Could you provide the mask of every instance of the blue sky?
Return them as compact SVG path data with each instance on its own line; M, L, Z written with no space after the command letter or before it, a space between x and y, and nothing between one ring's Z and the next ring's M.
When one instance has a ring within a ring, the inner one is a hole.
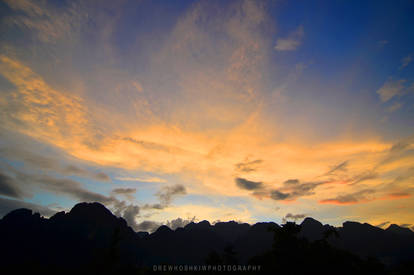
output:
M413 2L409 1L92 1L33 1L21 0L0 2L0 122L0 208L2 216L13 206L30 204L45 215L70 208L79 201L100 201L118 215L126 217L133 228L141 231L142 221L151 221L155 226L177 218L255 222L272 220L280 223L286 215L309 216L337 225L349 219L379 224L387 221L400 224L412 224L414 161L414 64Z

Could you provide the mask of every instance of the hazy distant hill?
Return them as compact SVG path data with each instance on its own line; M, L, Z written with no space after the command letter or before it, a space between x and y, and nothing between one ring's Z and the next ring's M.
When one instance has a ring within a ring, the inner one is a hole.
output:
M274 223L240 224L233 222L222 222L212 225L206 221L191 223L174 231L164 225L151 234L134 232L122 218L118 218L102 205L98 203L79 203L68 213L60 212L48 219L44 218L28 209L20 209L12 211L0 220L0 233L1 253L0 262L2 270L17 271L22 268L26 271L59 272L73 273L80 270L98 274L125 272L149 272L153 264L246 264L254 262L273 267L274 263L286 255L284 269L291 260L299 265L303 262L315 269L325 265L321 255L335 256L329 261L346 266L356 266L355 270L362 273L363 268L383 267L378 263L372 264L368 258L376 258L399 274L408 268L395 271L395 267L402 263L414 260L414 234L411 230L394 225L385 230L370 225L353 222L344 222L343 227L335 228L321 223L311 218L306 218L300 226L290 224L282 227ZM348 251L359 256L354 256L341 251ZM387 271L385 266L377 274ZM289 226L300 231L289 231ZM312 257L316 257L310 263L306 262ZM339 268L336 273L343 274Z

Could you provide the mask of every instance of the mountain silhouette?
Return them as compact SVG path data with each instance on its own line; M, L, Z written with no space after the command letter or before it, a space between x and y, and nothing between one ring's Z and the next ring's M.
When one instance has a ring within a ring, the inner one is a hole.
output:
M291 274L308 273L329 274L335 273L344 274L354 273L363 274L373 271L377 274L411 274L414 257L414 231L393 224L385 230L365 223L345 222L341 228L325 225L314 219L306 218L301 224L289 223L281 225L272 222L250 225L245 223L221 222L211 225L208 221L192 222L184 227L173 230L164 225L151 234L147 232L134 232L124 219L114 215L106 207L99 203L78 203L68 213L59 212L47 219L28 209L18 209L10 212L0 220L0 237L1 249L0 262L2 271L12 273L20 272L63 273L70 274L84 272L91 274L149 273L154 265L168 264L195 265L212 264L235 265L259 264L263 266L262 272L269 273L279 270Z

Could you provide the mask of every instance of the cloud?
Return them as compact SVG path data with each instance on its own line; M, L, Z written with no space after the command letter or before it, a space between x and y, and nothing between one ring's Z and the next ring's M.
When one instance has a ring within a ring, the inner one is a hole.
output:
M21 0L17 1L11 0L5 0L5 2L11 9L15 11L15 14L5 17L5 23L7 24L16 26L24 30L28 30L28 34L34 34L41 42L54 43L61 39L72 39L75 33L79 31L82 24L87 18L87 13L83 10L78 1L71 1L67 3L65 8L57 9L55 8L46 1L39 1Z
M124 211L122 217L127 221L128 225L132 227L135 230L139 229L138 228L138 224L136 223L136 219L138 215L140 212L140 207L136 205L129 205Z
M412 224L405 223L403 224L398 225L401 227L409 228L411 225Z
M136 221L137 218L139 218L141 207L137 205L132 204L128 204L124 201L120 201L116 200L113 204L111 208L116 216L118 216L124 218L130 227L136 230L138 229L138 225Z
M193 3L168 29L168 33L155 33L144 39L138 39L138 46L128 43L111 60L111 55L102 54L102 44L92 39L93 51L88 48L79 55L72 53L78 49L65 44L63 53L58 49L49 52L57 55L60 63L51 62L39 42L34 49L40 58L28 53L29 59L18 52L1 59L0 72L14 88L0 99L0 128L22 133L78 159L111 171L118 169L129 175L129 171L140 171L120 180L135 180L147 182L166 182L155 178L142 178L140 173L171 178L177 177L197 195L206 196L246 196L246 191L232 183L235 177L251 179L264 179L260 192L263 198L292 199L315 193L312 199L331 198L338 194L337 186L330 184L319 188L314 185L301 185L314 181L315 177L333 169L328 165L335 164L339 167L329 177L340 179L346 172L348 180L369 170L369 165L382 157L384 149L391 145L369 127L363 130L371 138L359 139L360 132L349 133L352 138L331 141L311 139L326 129L315 127L308 132L302 123L292 123L293 117L284 118L268 113L269 101L267 95L273 84L285 82L268 64L274 54L273 32L265 29L274 25L268 17L264 1L245 1L222 5L206 1ZM387 171L385 177L379 168L378 177L363 182L370 188L377 189L376 184L398 170ZM148 64L152 75L146 75L145 70L138 70L129 75L128 69L135 64ZM64 68L66 82L55 77L53 68ZM293 176L302 180L291 184L276 185ZM343 184L340 192L351 193L357 188ZM68 64L72 65L76 74L84 75L74 82ZM65 37L59 34L44 38L43 41L55 41ZM147 42L162 36L162 43L149 47ZM77 169L66 169L66 175L84 175ZM293 125L296 131L285 131L283 124ZM344 172L340 165L343 161L350 159ZM116 33L117 27L115 23L107 33ZM162 202L151 205L157 209L163 209ZM298 81L297 77L288 83L293 87ZM145 63L137 62L137 56L143 56ZM286 107L292 110L287 93ZM303 65L297 64L297 73L303 70ZM37 159L46 166L49 159ZM93 17L87 26L97 24ZM260 206L276 202L261 201ZM141 48L150 48L149 52L140 52ZM311 109L299 110L307 115ZM184 210L173 217L185 215ZM106 41L119 39L109 36ZM114 64L122 64L120 71ZM136 32L130 37L141 37ZM30 31L37 35L37 28ZM118 116L126 110L126 116ZM303 34L298 34L301 43ZM124 55L123 51L135 54ZM242 173L252 173L245 177ZM60 165L63 170L68 166ZM96 51L99 59L95 59Z
M99 181L110 181L110 177L103 172L97 172L86 169L73 164L66 165L62 164L64 157L59 158L47 156L32 152L26 149L18 148L15 146L9 146L8 148L0 147L0 155L8 159L12 159L24 162L25 165L30 165L31 167L38 168L51 171L58 173L62 175L72 176L76 176L93 179Z
M163 224L158 222L147 220L138 223L136 227L136 231L144 231L152 233L153 232L157 230L157 229Z
M58 91L49 86L43 79L28 67L16 60L4 55L0 55L0 71L2 75L16 87L16 90L4 94L3 100L0 101L0 120L4 128L10 131L14 131L35 139L40 142L44 142L58 147L63 149L67 152L75 152L80 149L87 154L91 152L91 148L96 148L96 137L101 134L96 125L92 126L91 121L90 113L83 104L83 99L78 96L65 94Z
M87 177L94 179L98 181L110 181L110 177L106 174L103 172L92 172L82 168L72 165L68 165L68 166L64 168L62 172L65 174L78 175L76 176Z
M136 192L136 188L117 188L112 190L112 193L117 194L134 194Z
M24 149L10 146L7 148L0 148L0 155L8 159L12 159L24 162L25 165L29 165L33 167L51 171L58 173L62 175L70 175L93 179L99 181L110 181L110 177L103 172L97 172L86 169L72 164L64 165L61 163L63 158L57 159L56 157L52 157L38 154Z
M400 141L393 144L390 149L386 151L386 152L380 161L374 166L374 170L391 163L397 161L402 158L406 157L413 154L412 147L413 149L414 141L414 137L412 136L410 137Z
M132 181L143 182L147 182L152 183L150 182L159 183L164 183L168 182L164 179L156 177L146 177L148 178L142 177L116 177L115 179L122 181Z
M350 180L352 182L349 184L353 185L369 180L374 179L378 177L378 173L373 170L368 170L370 171L365 171L352 177Z
M133 198L133 194L137 193L136 192L136 188L116 188L112 190L111 193L117 195L122 195L126 197L127 199L132 200Z
M387 225L391 223L388 221L384 222L383 222L377 225L376 226L376 227L383 228Z
M407 198L411 196L411 194L407 192L394 192L389 194L388 193L387 198L392 199L396 199Z
M285 38L281 38L277 39L275 47L275 50L280 51L291 51L296 50L298 46L299 47L302 42L302 39L304 35L304 30L303 26L299 26L299 27Z
M33 210L35 212L39 213L43 216L49 217L58 212L50 208L36 204L25 202L20 200L8 199L0 197L0 217L2 217L7 214L13 210L21 208L25 208Z
M125 137L127 138L123 138L123 140L131 142L144 148L145 149L157 151L161 151L169 153L181 153L186 151L184 149L174 146L168 146L161 143L154 142L142 140L138 140L130 137Z
M398 102L394 102L391 106L387 108L388 113L389 112L393 112L401 108L402 107L402 103Z
M2 173L0 173L0 194L6 196L14 198L21 198L23 197L23 193L18 186L14 179Z
M238 187L242 189L250 190L254 190L261 189L263 185L263 183L261 182L256 182L247 180L243 178L236 178L235 181Z
M165 207L166 206L170 205L173 199L178 196L187 194L185 186L184 186L180 184L176 184L176 185L162 187L156 194L160 201L161 205Z
M406 67L412 62L413 58L413 56L411 55L409 55L405 57L401 60L401 64L400 69L402 69Z
M196 221L196 217L194 216L193 218L189 219L183 219L179 217L170 221L168 221L164 224L167 226L173 230L174 230L178 228L182 228L186 226L188 224Z
M160 222L149 220L145 220L137 224L134 229L137 231L146 231L151 233L157 230L160 226L165 225L169 227L170 229L174 230L178 228L182 228L186 226L188 224L197 220L195 217L189 219L185 219L178 217L178 218L165 222Z
M289 179L287 180L282 184L287 185L297 185L299 184L299 180L297 179Z
M289 220L292 220L296 222L296 221L304 218L308 215L304 214L294 214L288 213L282 220L283 223L285 223Z
M298 179L290 179L285 181L280 189L276 190L272 190L270 193L270 198L274 200L294 200L300 197L314 194L313 190L318 186L326 183L326 181L308 182L301 183Z
M48 191L53 192L59 194L67 195L76 199L82 202L100 202L106 205L114 204L117 200L115 198L106 196L95 192L90 191L82 187L80 183L71 179L57 178L45 175L35 176L31 176L27 176L26 182L31 180L36 182L38 186Z
M236 164L235 166L237 171L240 172L247 173L256 171L259 165L264 161L260 159L257 159L257 160L242 162Z
M331 204L353 204L358 203L365 202L369 201L373 199L370 195L374 194L376 191L372 189L363 189L363 190L343 195L338 195L337 197L328 199L321 200L320 203Z
M334 173L339 171L341 172L345 172L347 171L348 161L346 161L339 163L339 164L332 167L326 174L326 175L330 175L334 174Z
M289 198L290 196L291 195L287 193L283 193L277 190L273 190L272 192L271 190L270 197L274 200L284 200Z
M109 206L119 201L116 198L103 195L89 190L83 187L82 184L74 180L65 178L59 178L45 174L30 174L20 171L9 165L6 165L8 172L14 174L13 184L25 187L25 193L29 190L37 189L39 188L57 194L68 196L82 202L99 202ZM6 183L10 183L10 177L3 177L5 186ZM27 197L26 193L21 196ZM1 172L2 176L5 173ZM21 194L21 192L16 194Z
M379 95L382 102L386 102L393 98L393 97L401 95L403 91L405 88L404 83L407 81L403 79L399 79L401 80L394 80L396 81L390 80L386 81L381 88L375 92Z

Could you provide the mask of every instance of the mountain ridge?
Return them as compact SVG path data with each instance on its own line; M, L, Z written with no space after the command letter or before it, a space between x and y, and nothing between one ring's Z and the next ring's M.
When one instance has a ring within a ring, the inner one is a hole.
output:
M98 258L108 258L122 266L149 266L163 263L186 264L203 264L212 254L225 255L231 251L235 262L246 264L254 257L272 249L277 233L284 229L284 225L279 225L273 222L260 222L253 225L231 221L211 224L207 221L193 222L174 230L165 225L161 226L154 232L135 232L124 219L116 216L101 203L79 203L68 212L59 212L49 218L44 218L29 209L19 209L11 211L0 220L0 240L3 245L3 251L9 251L0 258L6 265L17 264L16 259L21 260L42 261L42 255L58 266L78 268L86 266ZM385 265L392 266L405 261L414 260L414 233L396 225L391 225L386 230L364 223L345 221L342 227L333 227L308 217L299 226L298 237L313 243L328 244L338 249L349 251L362 258L376 258ZM41 246L43 253L36 253ZM59 247L66 247L62 252Z

